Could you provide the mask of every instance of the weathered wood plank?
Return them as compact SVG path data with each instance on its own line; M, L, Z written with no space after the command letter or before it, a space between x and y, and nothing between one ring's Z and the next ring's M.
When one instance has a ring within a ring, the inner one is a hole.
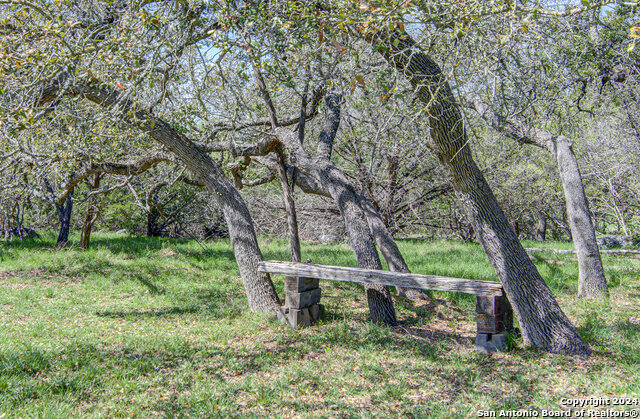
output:
M284 289L286 293L292 292L297 293L303 292L319 288L319 280L315 278L293 277L286 277L285 280Z
M259 271L270 273L347 282L355 282L367 284L377 284L442 291L459 292L484 296L499 296L503 295L502 285L497 282L452 278L430 275L422 275L410 273L401 273L384 271L311 264L292 262L267 261L259 263Z

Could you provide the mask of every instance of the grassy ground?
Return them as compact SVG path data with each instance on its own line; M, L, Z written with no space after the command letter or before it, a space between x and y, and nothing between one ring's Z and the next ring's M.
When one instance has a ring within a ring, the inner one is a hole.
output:
M397 310L402 326L390 330L368 324L366 302L359 285L322 282L327 318L317 327L296 331L249 312L228 241L199 244L192 241L134 238L96 233L90 251L53 249L53 237L24 244L2 244L0 248L0 416L72 417L113 416L315 416L343 417L376 416L459 417L475 416L478 410L561 408L561 397L640 397L640 259L606 254L604 261L612 289L609 304L577 301L577 268L574 256L544 251L532 255L540 271L594 353L587 361L543 353L517 345L512 352L487 356L473 351L475 328L472 297L464 295L440 294L429 304L397 300ZM414 272L489 280L496 278L479 245L450 241L400 241L400 247ZM316 263L355 266L355 261L347 246L304 246L303 255ZM284 241L261 240L266 259L286 259L288 252ZM275 278L281 293L282 277Z

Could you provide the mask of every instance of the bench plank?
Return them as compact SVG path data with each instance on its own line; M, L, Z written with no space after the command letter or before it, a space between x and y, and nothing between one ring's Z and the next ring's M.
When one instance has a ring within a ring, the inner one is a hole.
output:
M440 291L458 292L483 296L503 296L502 284L498 282L452 278L440 276L393 272L312 264L295 262L265 261L258 264L258 270L262 272L319 279L370 284L380 284L390 286L398 286L408 288L416 288Z

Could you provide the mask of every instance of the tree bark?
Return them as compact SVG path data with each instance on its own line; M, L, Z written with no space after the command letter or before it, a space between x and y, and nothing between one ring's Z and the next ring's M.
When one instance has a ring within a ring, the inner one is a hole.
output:
M60 226L59 233L57 240L57 246L61 247L67 245L69 241L70 224L72 212L73 204L73 190L67 197L62 205L56 205L56 211L60 222Z
M364 212L370 231L388 266L390 271L401 272L410 272L398 247L393 237L373 204L364 195L359 196L361 206ZM295 170L290 165L287 169L287 175L303 192L331 198L329 190L314 177L308 174ZM405 298L414 299L429 299L429 294L423 290L404 288L399 287L398 290L398 295ZM276 170L276 162L269 158L258 157L257 160L272 170Z
M579 278L578 297L600 298L608 297L608 286L605 278L604 271L586 196L576 157L572 150L570 139L562 135L555 138L552 144L552 150L561 178L565 197L570 228L577 255L579 268Z
M537 346L547 351L572 355L588 356L591 350L582 340L577 331L558 305L549 289L518 240L483 175L473 159L464 126L464 122L449 85L439 66L404 32L397 30L387 34L380 32L369 37L377 46L376 50L411 82L419 99L426 105L431 135L429 144L451 176L454 189L472 223L477 237L501 281L521 327L525 343Z
M382 266L378 256L377 250L363 210L360 206L358 195L335 166L331 165L324 165L319 169L318 175L322 182L327 184L330 193L337 204L344 221L349 238L356 257L357 263L360 268L381 270ZM380 322L393 326L397 324L393 302L388 287L380 285L366 285L365 287L371 318L374 323Z
M542 211L538 212L535 234L535 237L537 241L545 241L546 237L547 220L547 216Z
M488 104L476 99L471 106L493 127L497 130L506 133L521 144L528 144L537 146L546 150L554 156L561 180L566 203L566 211L570 230L569 234L576 248L579 267L579 297L600 298L608 296L608 288L605 277L600 253L596 241L594 229L579 167L569 138L562 135L556 136L546 130L534 128L528 129L516 121L506 119L495 113Z
M88 248L93 225L98 218L101 208L96 208L98 197L95 193L89 197L87 201L87 209L83 226L81 241L81 247L86 250ZM93 182L91 185L91 191L96 191L99 187L102 174L97 172L94 176Z
M283 196L283 201L287 217L287 222L290 241L290 260L293 262L301 262L301 250L296 209L295 208L295 200L294 200L292 187L293 183L290 185L287 175L283 152L279 149L277 153L278 167L278 177L281 185Z
M163 182L153 186L148 193L146 198L147 216L147 237L161 237L163 228L159 223L161 215L156 198L157 198L158 190L167 185Z
M45 105L54 100L65 86L64 93L71 96L79 96L108 109L117 104L126 122L138 127L172 152L196 175L209 190L217 204L222 211L229 230L229 234L248 300L249 306L253 312L270 311L280 306L280 302L268 274L259 272L257 264L264 259L259 248L253 223L246 205L239 192L225 176L222 168L188 138L178 132L163 120L144 110L128 99L122 98L119 92L105 87L80 83L73 83L72 76L62 74L43 89L38 105Z
M295 201L293 195L293 188L289 183L287 176L285 162L284 154L281 146L276 148L277 164L278 162L277 170L278 178L281 185L285 210L287 215L287 221L290 240L290 260L293 262L301 262L301 251L296 210L295 209ZM258 60L254 57L253 67L257 85L268 111L272 129L277 128L278 122L275 107L261 72ZM303 104L304 108L301 112L305 112L306 104ZM295 278L286 278L292 282ZM301 117L302 125L305 117ZM300 129L303 129L301 124Z
M159 222L160 214L156 206L152 205L147 214L147 237L153 238L154 237L160 237L162 234L162 230L160 227Z
M89 247L91 233L93 224L92 221L94 217L94 202L95 198L93 196L88 203L88 206L84 221L81 239L81 248L85 250Z

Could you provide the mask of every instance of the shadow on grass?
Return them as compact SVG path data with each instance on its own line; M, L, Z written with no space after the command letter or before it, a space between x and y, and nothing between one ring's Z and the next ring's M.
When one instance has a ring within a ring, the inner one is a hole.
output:
M133 321L143 318L151 319L154 318L168 318L194 314L198 314L210 319L226 319L230 321L241 316L246 308L245 295L241 292L232 295L225 291L209 289L199 289L188 295L180 294L176 306L163 308L151 309L104 310L95 313L98 317L131 319Z
M130 380L161 382L166 390L161 398L154 392L155 401L143 409L175 416L187 415L208 416L216 405L236 414L243 408L237 397L265 391L263 406L268 409L279 409L285 403L294 403L298 412L313 411L336 403L346 411L355 409L353 405L322 397L289 397L295 385L325 387L330 397L338 397L331 387L331 375L323 377L316 368L343 368L347 379L351 373L355 379L374 382L387 398L402 399L413 387L397 383L398 367L405 376L429 377L428 381L442 387L435 391L445 404L464 399L480 399L488 393L506 408L524 407L536 397L536 390L528 370L531 366L518 358L531 358L529 351L497 361L483 354L456 356L457 346L474 346L474 340L443 331L418 335L416 331L403 332L355 321L340 321L333 324L322 325L312 332L283 329L276 334L276 346L250 341L243 345L206 345L179 338L156 341L143 347L136 341L115 347L105 347L100 344L68 343L55 349L25 348L0 352L0 403L9 408L23 408L33 400L49 400L61 397L71 401L82 400L84 396L98 393L113 394L117 381L103 380L104 376L125 377ZM331 360L332 354L341 354L340 347L360 353L363 360L357 372ZM200 374L219 389L197 403L188 395L202 386ZM190 309L171 308L167 310L139 311L135 315L152 317L188 313ZM400 365L391 367L383 362L369 361L370 353L385 358L404 360ZM517 398L502 394L500 382L516 388ZM134 398L146 390L142 386L126 397ZM490 390L482 384L488 380L496 384ZM262 371L274 375L272 379L263 379ZM105 316L120 317L119 313L104 312ZM279 377L291 367L294 374ZM434 362L429 364L418 362L418 357ZM2 382L10 379L13 385L2 387ZM359 392L358 387L347 391Z
M96 312L96 315L100 317L115 318L129 318L144 317L148 318L159 317L167 317L179 315L196 313L200 311L200 307L189 307L185 308L179 307L175 307L171 308L163 309L119 311L106 311Z
M577 292L577 288L570 279L565 271L560 266L564 266L564 262L560 265L552 262L546 258L537 254L534 254L529 256L536 264L543 264L550 271L551 275L545 275L544 279L548 286L552 288L556 292L560 291L567 292Z
M124 254L134 256L145 256L151 251L160 250L164 248L169 244L175 245L184 244L196 241L190 238L144 237L139 236L117 235L106 236L102 235L96 235L91 241L88 251L90 251L101 248L106 249L116 255ZM55 244L55 240L46 237L42 239L26 239L23 244L18 241L5 242L1 242L0 252L11 249L17 250L21 249L34 250L57 250L58 248ZM201 247L201 251L195 251L187 250L187 252L200 260L204 260L208 257L218 257L222 254L225 257L229 257L234 261L233 251L226 251L222 252L206 247ZM78 249L77 243L71 242L71 246L59 248L60 250L71 249Z
M591 312L587 317L585 324L577 329L582 337L591 347L593 351L609 357L611 352L616 352L619 360L634 365L640 364L640 324L634 323L627 319L618 321L612 325L607 325L605 321L595 312Z
M209 248L204 248L200 247L196 250L192 249L183 250L180 252L184 253L187 258L191 260L192 259L198 262L208 262L214 260L219 261L220 259L227 260L229 264L236 266L235 255L232 250L224 250Z
M139 283L148 289L151 295L160 295L166 293L165 289L156 285L152 279L158 277L158 272L156 268L150 269L146 269L138 267L134 270L128 267L117 264L107 260L91 259L93 260L71 266L60 265L47 267L48 274L56 274L61 277L82 278L87 278L92 276L96 276L100 279L111 279L115 284L125 279Z

